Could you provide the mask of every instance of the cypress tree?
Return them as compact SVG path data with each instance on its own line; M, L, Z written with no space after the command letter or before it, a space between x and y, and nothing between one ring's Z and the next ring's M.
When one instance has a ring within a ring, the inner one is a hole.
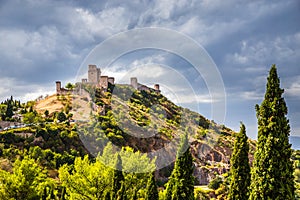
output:
M124 181L124 177L122 171L122 161L120 156L118 153L115 165L115 168L113 173L112 190L113 195L113 199L117 199L117 195L122 193L121 188L123 184L121 183ZM123 187L122 189L124 189Z
M5 114L6 118L11 118L12 117L14 113L13 112L13 102L9 100L7 103L7 107L6 112Z
M292 150L288 139L290 131L289 121L286 116L287 114L287 107L284 99L282 96L284 90L280 88L280 82L275 64L273 65L270 70L267 82L266 91L264 99L260 106L256 105L257 116L258 120L258 132L257 151L256 149L252 171L250 200L259 199L263 200L268 199L295 199L294 190L294 186L293 167L291 159Z
M147 183L146 192L146 196L145 200L158 200L159 198L157 187L154 175L151 173Z
M188 142L188 137L186 133L182 138L181 141L181 145L177 153L177 156L174 168L167 184L166 190L165 197L166 200L193 200L194 198L194 181L193 172L194 168L193 163L193 159L190 150Z
M244 200L248 200L249 194L248 189L249 191L250 179L250 168L248 155L249 149L248 138L246 134L245 126L241 122L240 132L236 134L235 138L233 154L232 155L230 163L231 165L230 171L231 175L231 179L229 192L228 196L229 200L237 200L235 199Z

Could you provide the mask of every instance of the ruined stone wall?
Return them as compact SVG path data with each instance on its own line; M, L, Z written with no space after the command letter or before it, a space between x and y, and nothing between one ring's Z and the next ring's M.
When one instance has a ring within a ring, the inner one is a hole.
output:
M131 86L136 89L138 89L138 85L137 78L136 77L132 77L131 80Z
M108 81L110 84L114 84L114 79L115 81L114 77L108 77Z
M101 76L101 72L99 68L98 69L96 65L89 65L88 74L88 82L92 84L98 84L99 82L99 77Z
M99 86L107 89L108 87L108 76L101 76L100 79L100 83L99 84L101 85Z

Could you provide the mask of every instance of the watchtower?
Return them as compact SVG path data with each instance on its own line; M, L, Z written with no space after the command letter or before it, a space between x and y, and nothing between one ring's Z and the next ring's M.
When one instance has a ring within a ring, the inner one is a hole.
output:
M110 84L114 84L114 79L115 81L114 77L108 77L108 81Z
M89 65L88 74L88 82L94 84L98 84L99 82L100 77L101 75L101 71L99 67L98 69L96 65Z
M136 89L138 89L138 85L137 78L135 77L131 77L131 86Z
M60 81L56 81L56 90L57 94L60 94L61 92L61 82Z

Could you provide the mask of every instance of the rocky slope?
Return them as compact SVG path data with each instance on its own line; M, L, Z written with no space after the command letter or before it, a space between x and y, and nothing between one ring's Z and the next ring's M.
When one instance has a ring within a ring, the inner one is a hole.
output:
M154 90L150 89L139 91L127 85L109 85L108 90L91 88L87 89L91 94L91 101L97 105L99 115L94 125L102 128L100 132L105 134L109 140L118 146L129 146L142 152L150 152L164 148L166 149L166 157L173 156L175 151L171 148L167 148L169 144L177 140L180 135L187 131L190 136L190 141L191 149L195 162L195 171L196 183L200 185L206 185L219 174L228 173L230 161L230 156L232 152L235 132L223 125L219 125L197 113L176 105L161 94ZM167 167L158 172L157 176L164 182L167 178L171 170ZM254 142L250 141L250 159L252 162L254 149ZM99 143L94 143L95 148L92 150L99 151L96 147L101 146Z
M158 162L162 163L171 157L175 158L176 150L169 144L177 144L181 134L187 132L190 137L191 152L194 158L195 169L194 173L197 185L206 185L219 174L228 173L234 138L234 132L223 125L219 125L197 113L176 105L161 94L154 90L150 89L139 91L128 85L109 85L109 89L101 89L93 87L89 85L81 85L82 90L75 90L75 93L64 96L50 96L43 100L36 102L35 109L42 114L46 110L50 111L50 117L55 112L68 109L73 116L74 123L59 123L55 122L37 124L32 127L26 127L4 131L0 135L0 143L4 143L4 148L13 146L20 149L29 149L30 147L38 145L43 149L50 149L54 152L63 153L67 155L75 155L74 150L78 151L79 155L89 154L95 156L102 151L107 142L110 141L116 146L129 146L144 153L156 151L164 148L164 153ZM163 166L156 174L158 179L163 183L166 181L172 170L172 165L168 166ZM250 140L250 162L253 158L254 146L254 142Z

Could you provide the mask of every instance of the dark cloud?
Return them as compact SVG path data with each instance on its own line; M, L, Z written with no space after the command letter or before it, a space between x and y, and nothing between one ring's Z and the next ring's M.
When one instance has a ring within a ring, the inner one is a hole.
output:
M239 128L239 121L244 120L250 128L251 132L255 132L255 119L254 104L262 101L269 67L275 62L278 66L278 72L281 79L282 86L286 88L285 96L289 107L291 122L293 130L300 130L300 123L298 122L299 112L300 88L300 74L299 70L300 52L300 3L296 0L254 1L248 2L237 0L222 1L218 0L173 0L161 1L139 0L130 1L125 3L121 0L115 1L87 1L75 0L71 1L51 0L6 0L0 2L0 80L6 84L0 85L0 98L4 99L11 94L25 99L44 90L51 92L52 83L58 79L65 82L73 79L85 57L94 47L105 39L114 34L131 29L153 26L172 29L186 34L205 47L219 69L226 87L228 105L226 122L233 128ZM120 65L127 65L139 59L140 63L152 61L173 67L191 79L198 79L191 66L182 59L164 52L158 52L151 54L133 54L125 59L120 59ZM203 101L206 101L207 88L204 81L200 78L198 88L204 88ZM188 101L183 104L195 108ZM206 114L208 109L204 104L203 108Z

